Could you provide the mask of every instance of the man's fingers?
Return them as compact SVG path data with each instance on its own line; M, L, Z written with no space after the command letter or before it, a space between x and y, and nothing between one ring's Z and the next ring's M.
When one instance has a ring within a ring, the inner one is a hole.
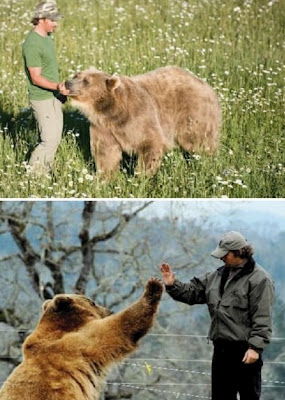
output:
M249 349L245 354L245 355L242 361L243 362L246 364L250 364L256 362L258 360L259 356L258 352L252 349Z
M170 272L171 270L170 266L168 266L170 265L166 263L162 263L161 267L161 271L164 272Z
M65 84L66 83L62 82L58 84L58 88L61 94L66 95L67 95L71 92L67 89L66 90Z

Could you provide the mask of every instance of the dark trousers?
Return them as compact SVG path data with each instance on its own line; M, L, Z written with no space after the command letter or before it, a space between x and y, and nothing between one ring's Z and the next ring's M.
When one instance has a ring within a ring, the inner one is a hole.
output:
M221 341L217 342L214 342L214 350L212 364L212 400L237 400L237 395L239 392L240 400L259 400L261 393L261 369L263 363L261 357L254 364L244 364L242 360L248 348L248 344L243 342L234 342Z

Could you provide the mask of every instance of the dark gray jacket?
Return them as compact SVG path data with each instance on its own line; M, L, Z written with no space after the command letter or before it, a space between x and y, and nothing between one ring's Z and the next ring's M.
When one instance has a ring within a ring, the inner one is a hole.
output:
M190 282L185 284L176 279L172 286L166 286L167 293L174 299L190 305L197 304L207 304L211 318L211 325L209 333L209 338L214 341L219 339L233 341L247 341L250 347L257 350L263 350L270 341L272 330L272 307L274 296L274 286L272 280L265 270L258 265L251 257L243 267L232 271L232 273L225 285L223 294L220 293L220 285L224 266L211 273L207 273L201 277L194 277Z

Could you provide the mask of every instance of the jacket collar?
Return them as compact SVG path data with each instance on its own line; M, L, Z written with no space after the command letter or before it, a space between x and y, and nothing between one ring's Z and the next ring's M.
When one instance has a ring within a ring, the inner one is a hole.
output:
M249 257L251 258L249 258L244 266L245 267L242 267L237 275L238 277L249 274L253 271L256 265L256 263L252 256ZM226 269L226 265L224 265L216 270L219 272L217 273L222 274L224 270L225 267Z

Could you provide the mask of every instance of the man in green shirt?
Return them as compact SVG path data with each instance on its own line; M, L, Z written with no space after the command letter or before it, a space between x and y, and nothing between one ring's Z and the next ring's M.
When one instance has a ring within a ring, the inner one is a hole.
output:
M63 84L59 82L59 75L55 47L51 35L57 27L58 21L63 17L58 11L55 3L51 1L38 4L35 9L35 14L32 20L34 27L27 36L23 45L22 50L28 84L28 91L30 103L39 128L40 138L40 142L32 153L29 163L33 171L37 172L48 172L53 162L55 154L61 139L63 127L63 115L61 107L63 99L68 93Z

